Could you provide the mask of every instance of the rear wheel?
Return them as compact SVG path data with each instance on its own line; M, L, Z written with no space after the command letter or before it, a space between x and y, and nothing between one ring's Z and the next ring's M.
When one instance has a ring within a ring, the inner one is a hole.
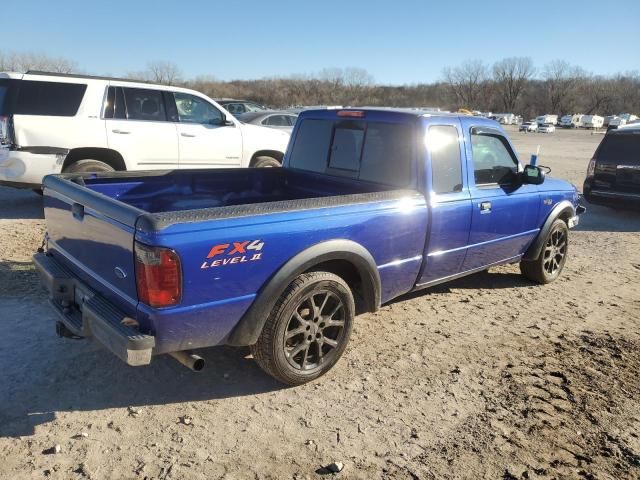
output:
M255 360L262 369L280 382L291 385L299 385L315 379L329 371L342 355L349 341L355 315L354 299L350 289L343 279L334 274L326 272L311 272L300 275L290 284L277 301L266 322L257 343L250 347Z
M562 219L556 219L553 223L545 241L542 252L536 260L530 261L522 261L520 264L522 274L533 281L543 284L551 283L558 278L566 262L568 251L568 238L569 230L567 225Z
M81 159L67 166L63 171L63 173L82 173L105 172L109 172L116 170L108 164L102 161L93 159Z
M268 168L281 167L281 163L276 159L272 157L268 156L258 156L253 166L256 168Z

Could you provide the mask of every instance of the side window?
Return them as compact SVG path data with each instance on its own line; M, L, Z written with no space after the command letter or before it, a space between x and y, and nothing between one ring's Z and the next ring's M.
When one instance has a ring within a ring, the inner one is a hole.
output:
M286 127L290 126L286 116L282 115L273 115L268 117L262 122L264 125L275 126L282 126Z
M287 116L289 123L290 126L295 126L295 124L297 120L297 116L289 115Z
M509 146L505 138L498 134L482 133L472 130L471 134L472 152L474 168L475 185L502 184L512 184L516 179L518 171L518 163Z
M126 119L126 111L124 97L121 87L112 87L114 86L108 88L107 96L104 111L104 119Z
M127 112L127 118L131 120L163 121L167 121L164 103L161 91L148 89L130 88L123 88Z
M174 96L180 122L189 123L194 123L220 125L222 122L223 116L221 112L211 104L202 98L188 94L175 92Z
M427 144L429 150L431 154L432 188L434 192L440 194L454 192L458 192L462 190L462 172L460 150L458 138L458 132L456 128L452 126L431 126L428 131Z
M13 113L25 115L60 116L75 116L82 100L87 87L85 84L65 83L38 81L31 81L25 80L19 82L18 86L19 90L17 102Z

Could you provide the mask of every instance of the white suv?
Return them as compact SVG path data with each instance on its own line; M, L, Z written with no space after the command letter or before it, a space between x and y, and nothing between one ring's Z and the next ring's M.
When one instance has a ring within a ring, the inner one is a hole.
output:
M193 90L107 78L28 71L26 74L0 73L0 184L18 187L39 188L44 176L52 173L127 170L243 167L272 167L280 165L289 139L289 133L241 123L210 98Z

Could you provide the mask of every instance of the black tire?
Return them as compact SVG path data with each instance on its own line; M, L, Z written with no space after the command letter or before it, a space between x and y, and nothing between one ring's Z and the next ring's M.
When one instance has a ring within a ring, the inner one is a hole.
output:
M299 275L287 288L278 299L265 324L257 343L250 347L253 357L262 369L277 380L287 385L300 385L318 378L331 369L342 355L349 341L355 315L355 306L352 292L344 280L335 274L324 272L311 272Z
M544 243L542 251L538 258L532 261L521 261L520 266L522 274L529 279L541 284L551 283L557 279L562 271L567 259L569 242L569 230L567 224L561 219L556 219L553 223Z
M82 159L74 162L66 167L63 171L63 173L83 173L106 172L111 172L116 170L108 164L99 160L91 159Z
M275 158L268 156L260 156L255 158L256 160L253 166L255 168L274 168L281 167L281 163Z

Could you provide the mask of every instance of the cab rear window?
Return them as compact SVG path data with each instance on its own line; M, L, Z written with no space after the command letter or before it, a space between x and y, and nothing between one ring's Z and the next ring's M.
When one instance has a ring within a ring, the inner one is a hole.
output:
M367 122L360 120L344 120L304 119L300 125L292 147L289 161L292 168L356 179L399 187L408 187L412 181L413 149L413 134L410 125L378 122Z

